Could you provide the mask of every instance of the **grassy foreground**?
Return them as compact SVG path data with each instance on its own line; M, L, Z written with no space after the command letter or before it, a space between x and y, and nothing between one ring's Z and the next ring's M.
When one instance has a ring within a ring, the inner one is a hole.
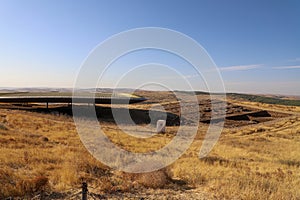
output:
M52 193L66 194L71 190L78 189L83 180L88 182L94 193L103 194L118 192L133 192L137 193L144 188L163 188L166 196L173 190L182 190L183 195L181 199L189 199L184 192L188 187L203 191L204 198L229 199L300 199L300 116L294 116L269 123L230 129L224 129L221 137L211 153L206 157L200 160L198 155L207 126L200 128L195 140L188 150L175 163L160 171L147 174L137 175L115 172L102 164L92 157L83 146L80 140L71 117L12 110L0 109L0 198L21 196L26 198L30 198L42 190ZM121 132L115 125L107 123L103 125L103 129L110 139L122 148L137 152L144 152L161 148L171 140L176 131L176 127L168 127L166 135L157 135L150 139L135 139ZM299 107L289 107L288 110L299 114ZM272 105L273 109L283 109L283 107ZM261 104L258 106L270 108L270 105Z

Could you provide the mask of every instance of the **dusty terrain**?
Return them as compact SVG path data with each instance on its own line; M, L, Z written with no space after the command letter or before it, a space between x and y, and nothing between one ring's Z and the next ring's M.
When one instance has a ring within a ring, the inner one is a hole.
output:
M140 175L121 173L113 170L102 164L90 155L82 144L77 133L71 114L71 108L66 105L53 105L47 110L44 105L18 105L2 104L0 110L0 198L16 197L27 198L39 198L42 192L45 199L80 199L80 188L83 181L87 182L89 186L89 197L107 199L258 199L300 199L300 107L264 104L263 103L242 101L228 97L227 102L225 126L218 142L207 157L199 159L198 155L211 115L211 101L207 94L198 94L201 116L199 129L196 138L188 150L175 162L166 168L159 171ZM159 149L171 141L178 128L178 124L186 125L190 122L180 122L179 118L180 113L178 99L170 92L141 92L136 93L149 99L144 102L130 106L130 113L134 121L141 126L150 123L149 110L160 104L168 112L167 125L167 130L165 134L158 134L148 139L136 138L125 134L115 125L110 108L106 105L98 105L97 110L99 120L104 131L107 135L116 145L133 152L146 152ZM139 129L128 125L128 131L139 133ZM125 108L119 105L112 108L120 110ZM161 111L157 110L158 116Z

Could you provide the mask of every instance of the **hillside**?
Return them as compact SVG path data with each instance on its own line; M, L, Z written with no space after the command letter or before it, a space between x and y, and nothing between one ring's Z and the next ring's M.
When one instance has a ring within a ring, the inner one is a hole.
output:
M146 174L131 174L114 171L93 158L82 144L76 130L73 119L65 105L52 105L48 111L35 108L40 105L33 105L30 109L6 104L0 105L0 184L0 198L17 197L27 198L38 197L44 191L45 199L80 199L80 188L83 181L88 182L90 195L96 198L121 199L228 199L300 199L300 107L278 105L237 100L236 98L228 98L228 115L237 117L227 118L222 134L217 144L207 157L199 160L198 155L208 124L201 122L196 138L190 147L176 162L162 170ZM106 113L99 119L102 128L108 138L121 148L134 152L146 152L159 149L172 140L179 127L175 124L168 124L166 134L157 134L147 139L133 137L122 132L110 118L109 107L99 107L99 112ZM159 92L139 91L139 95L147 97L148 101L135 105L131 105L134 115L147 119L147 109L160 102L168 112L176 116L178 111L175 97L169 92ZM203 116L209 118L208 108L210 103L205 94L198 94L199 102L203 103ZM239 117L262 111L267 111L268 116L245 119ZM127 131L139 134L139 129L128 125ZM150 123L139 121L140 125ZM117 106L113 109L122 109Z

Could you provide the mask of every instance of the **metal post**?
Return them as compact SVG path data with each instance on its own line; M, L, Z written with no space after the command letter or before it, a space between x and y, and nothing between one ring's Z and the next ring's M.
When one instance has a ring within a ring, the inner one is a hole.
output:
M87 200L88 186L86 182L83 182L82 185L82 200Z

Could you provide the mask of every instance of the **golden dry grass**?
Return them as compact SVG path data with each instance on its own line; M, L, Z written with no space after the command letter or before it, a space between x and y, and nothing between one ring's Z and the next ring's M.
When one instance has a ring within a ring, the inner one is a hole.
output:
M42 190L59 192L63 193L73 188L79 188L82 181L86 181L99 193L109 193L117 191L127 192L140 187L151 188L171 188L166 186L173 183L172 179L180 180L188 185L214 195L218 199L300 199L300 116L294 116L262 124L232 129L224 129L221 137L211 153L206 157L200 160L198 155L207 126L202 127L189 149L174 163L166 169L146 174L130 174L114 172L92 157L83 146L77 134L72 118L65 116L57 116L49 114L34 113L22 111L0 109L0 198L12 196L30 197ZM162 147L170 141L178 128L168 126L166 135L157 135L150 139L139 139L126 135L113 124L103 124L103 129L110 139L119 146L130 151L139 152L153 151ZM296 107L289 107L262 105L255 103L243 103L248 106L256 106L299 113L300 109ZM129 131L139 131L128 126Z

